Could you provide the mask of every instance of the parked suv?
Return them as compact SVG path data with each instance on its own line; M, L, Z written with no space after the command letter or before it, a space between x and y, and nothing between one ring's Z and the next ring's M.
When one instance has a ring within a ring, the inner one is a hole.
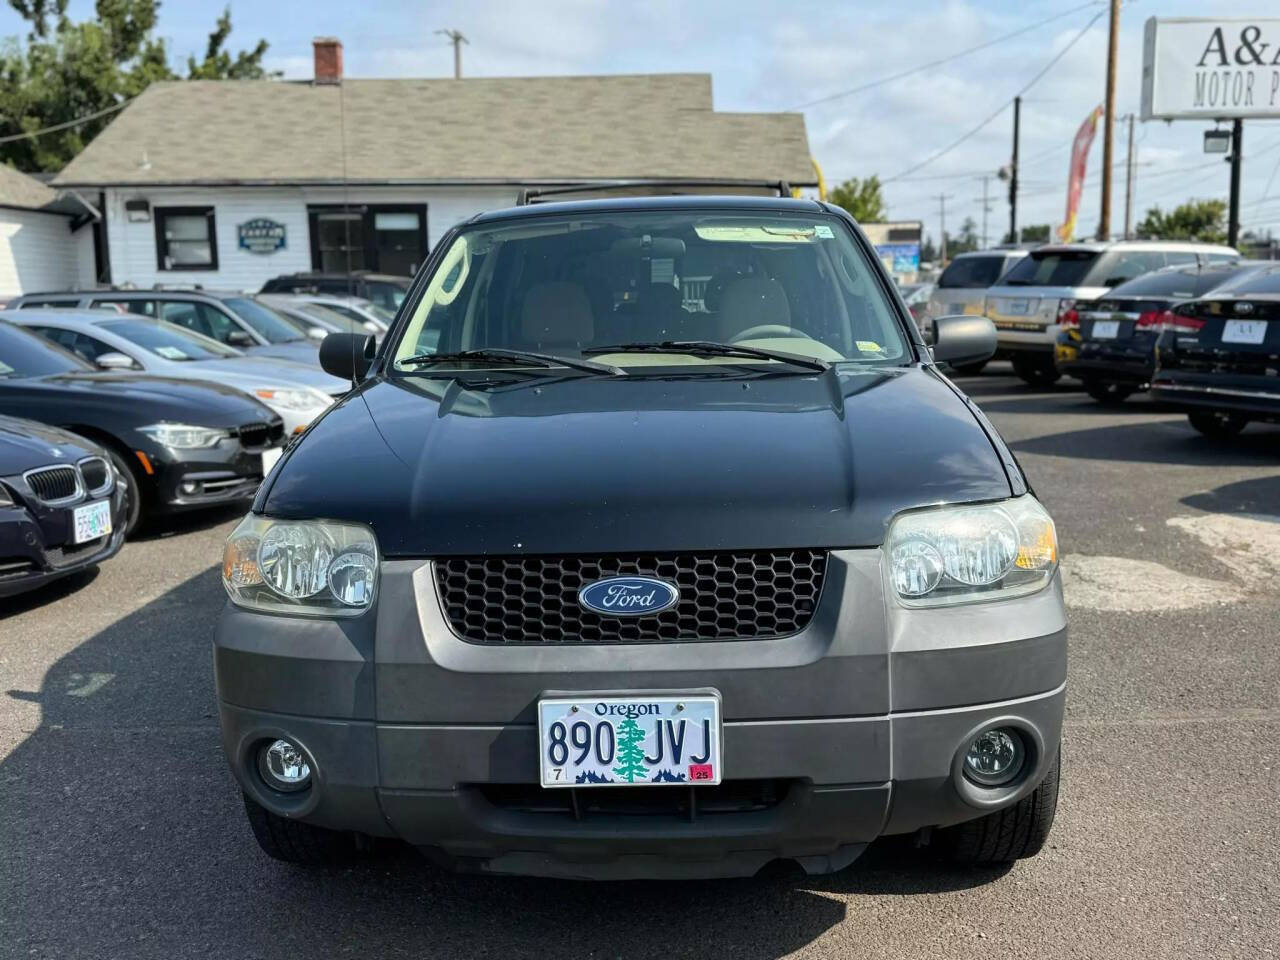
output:
M392 275L355 271L350 274L313 272L284 275L268 280L261 289L261 293L308 293L357 297L371 301L393 314L397 311L408 290L411 278Z
M1050 385L1062 375L1055 365L1055 343L1063 327L1075 325L1077 301L1099 299L1112 288L1151 271L1172 264L1212 263L1238 260L1240 253L1229 247L1189 242L1161 241L1114 241L1048 245L1036 248L1020 261L986 295L986 314L996 325L999 341L997 356L1011 359L1016 376L1033 385Z
M99 289L90 291L26 295L9 302L7 309L68 308L113 309L163 320L257 356L267 356L313 364L317 363L317 347L306 335L266 305L243 293L192 289L118 290Z
M1066 667L1066 630L1054 526L999 434L935 364L978 362L995 348L994 328L981 316L937 319L929 352L865 236L841 209L803 199L686 196L538 205L481 214L445 235L375 356L369 336L332 333L320 347L325 369L361 382L290 447L225 545L223 580L230 599L214 635L214 662L224 747L259 845L279 860L312 861L352 854L354 835L401 837L458 869L582 878L737 876L789 858L813 873L840 870L881 834L912 834L964 864L1007 862L1039 851L1055 814ZM686 306L679 280L691 268L711 274L713 295Z

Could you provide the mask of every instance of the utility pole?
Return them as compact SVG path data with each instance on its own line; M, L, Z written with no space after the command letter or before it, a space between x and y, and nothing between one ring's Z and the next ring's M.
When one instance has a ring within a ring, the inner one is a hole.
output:
M1120 0L1110 0L1110 20L1106 74L1102 180L1101 185L1101 207L1097 239L1104 240L1109 238L1110 231L1111 189L1112 180L1114 115Z
M1132 216L1133 182L1136 170L1136 165L1134 153L1134 115L1131 111L1128 115L1128 140L1126 168L1125 215L1124 236L1126 240L1132 238Z
M990 210L988 195L989 176L985 175L982 178L983 189L982 204L983 215L982 218L982 249L988 248L988 214Z
M1230 183L1228 245L1235 248L1239 236L1240 218L1239 214L1243 124L1240 118L1233 119Z
M1010 238L1012 243L1017 244L1019 240L1017 221L1017 203L1018 183L1020 119L1021 96L1015 96L1014 101L1012 158L1010 169L1009 201L1010 205Z
M939 252L940 266L944 268L947 263L947 236L945 226L945 204L948 199L952 199L954 195L939 194L937 198L940 204L940 245Z
M467 38L459 31L451 29L441 29L434 32L438 35L443 35L447 37L453 45L454 53L454 79L461 79L462 74L461 63L461 44L469 44Z

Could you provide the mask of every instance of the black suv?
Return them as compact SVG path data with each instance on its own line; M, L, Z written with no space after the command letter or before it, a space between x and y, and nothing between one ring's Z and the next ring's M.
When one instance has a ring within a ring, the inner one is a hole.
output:
M412 278L359 271L355 271L350 274L314 272L283 275L267 281L259 292L266 293L311 293L351 295L371 301L393 313L397 311L409 288Z

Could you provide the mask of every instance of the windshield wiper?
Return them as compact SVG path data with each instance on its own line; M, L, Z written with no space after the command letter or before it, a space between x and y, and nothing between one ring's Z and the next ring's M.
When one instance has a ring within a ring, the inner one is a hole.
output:
M675 341L668 340L657 342L636 342L586 348L582 351L585 355L616 353L677 353L695 356L708 356L737 357L773 360L824 372L832 368L828 362L819 358L736 344L705 340Z
M416 355L397 361L397 365L416 364L424 365L445 362L462 362L503 363L548 368L561 366L593 373L615 376L626 376L625 371L618 367L593 361L570 358L536 352L499 348L487 348L450 352Z

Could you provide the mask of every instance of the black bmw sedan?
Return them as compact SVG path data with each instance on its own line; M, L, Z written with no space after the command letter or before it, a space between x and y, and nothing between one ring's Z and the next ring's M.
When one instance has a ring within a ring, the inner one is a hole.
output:
M112 465L139 495L129 498L127 514L122 522L126 534L135 527L141 515L192 509L251 497L271 465L279 458L284 426L277 414L247 395L228 387L138 374L106 373L95 370L75 355L22 328L0 320L0 414L25 417L68 429L101 445Z
M117 553L125 538L124 522L132 489L120 478L103 448L72 433L28 420L0 416L0 598L31 590L104 561Z

